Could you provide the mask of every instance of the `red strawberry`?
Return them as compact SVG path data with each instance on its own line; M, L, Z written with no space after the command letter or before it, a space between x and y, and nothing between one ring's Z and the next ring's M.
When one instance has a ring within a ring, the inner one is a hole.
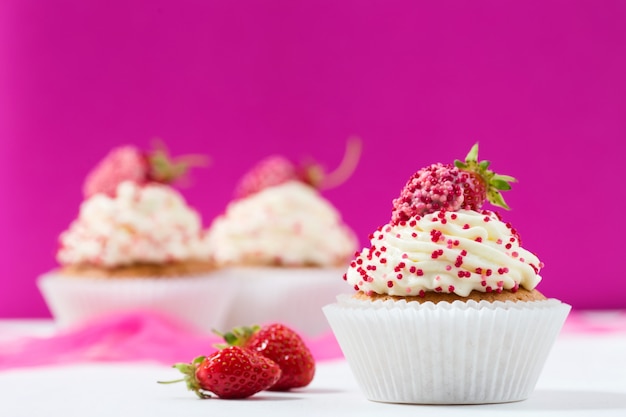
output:
M281 324L276 323L261 327L257 326L249 327L237 327L230 332L222 335L227 343L232 346L241 346L254 351L273 361L279 365L282 371L282 377L269 389L275 391L282 391L307 386L313 379L315 372L315 361L310 351L301 338L295 331Z
M155 182L167 184L171 183L183 176L191 165L199 165L204 162L199 158L192 156L181 157L174 160L169 156L164 146L160 145L154 150L150 152L143 152L136 147L127 145L115 148L108 153L88 175L85 181L83 189L85 198L88 198L98 193L114 196L118 185L125 181L131 181L140 185L150 182Z
M486 199L493 205L508 209L500 192L511 189L509 182L516 181L513 177L496 174L488 169L489 161L478 162L478 144L475 144L467 155L465 162L456 160L454 165L437 163L421 169L410 178L398 198L393 201L392 222L396 224L402 221L406 221L415 216L420 216L441 210L450 211L455 211L460 209L479 210Z
M111 196L115 194L116 189L119 183L126 181L131 181L141 185L147 181L149 169L149 164L144 154L137 148L133 146L123 146L114 149L108 153L104 159L88 174L84 184L84 194L86 199L98 193L103 193Z
M173 365L186 376L182 380L159 382L164 383L186 382L187 388L203 399L211 397L209 392L214 394L223 399L237 399L246 398L271 387L278 381L281 375L281 368L271 360L250 350L236 346L232 346L216 352L207 357L201 356L196 358L190 363L181 363Z
M235 191L235 198L243 198L273 186L279 185L289 181L300 181L316 189L336 187L347 180L353 172L357 165L361 150L361 141L355 138L350 138L342 161L337 169L330 173L326 173L323 167L315 161L306 161L298 165L281 156L276 155L265 158L258 163L249 171L245 174L237 185Z
M254 166L240 181L235 190L235 197L242 198L260 191L266 188L278 185L291 180L298 180L298 176L296 172L296 167L286 158L279 156L271 156L264 159Z

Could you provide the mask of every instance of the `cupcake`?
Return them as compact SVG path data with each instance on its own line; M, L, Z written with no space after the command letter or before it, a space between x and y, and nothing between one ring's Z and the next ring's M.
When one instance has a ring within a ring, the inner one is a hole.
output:
M343 352L365 396L372 401L426 404L466 404L510 402L526 399L532 392L548 354L570 310L569 306L555 299L547 298L536 289L541 280L542 262L522 245L519 233L497 213L482 207L486 199L495 207L508 208L500 191L509 190L513 177L496 174L487 169L489 162L477 162L478 145L474 145L465 162L456 161L455 165L438 163L422 169L412 176L394 203L390 221L370 235L371 246L356 254L343 278L355 292L338 295L336 303L324 306L324 312Z
M237 284L237 294L226 319L226 327L280 321L312 337L330 330L320 308L332 301L342 286L340 278L357 248L357 239L351 228L345 223L337 209L320 194L320 188L339 184L338 178L344 179L353 171L360 143L351 141L344 161L334 174L325 175L318 165L311 164L299 167L282 156L272 156L263 160L244 176L237 186L234 200L228 204L224 212L212 222L206 238L213 261L220 269L220 275Z
M84 187L84 197L78 216L60 236L57 257L59 268L43 275L38 281L38 285L57 323L62 326L72 325L101 315L128 310L152 310L174 316L202 328L209 328L220 321L229 300L229 284L219 282L211 278L214 267L210 259L200 216L170 184L183 175L191 160L186 158L175 161L170 159L163 148L147 154L133 146L123 146L112 150L87 177Z

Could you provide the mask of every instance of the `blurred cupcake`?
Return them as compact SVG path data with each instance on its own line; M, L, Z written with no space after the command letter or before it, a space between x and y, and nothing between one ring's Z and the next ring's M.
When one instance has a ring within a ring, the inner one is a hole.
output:
M144 153L133 146L124 146L112 150L87 177L84 188L85 199L81 205L79 215L60 236L57 257L60 267L40 277L38 285L56 321L63 326L71 325L100 315L127 310L153 310L180 318L200 327L209 329L220 322L229 301L230 285L213 280L210 275L214 270L205 240L200 215L186 203L181 194L169 185L184 174L189 164L195 161L184 157L173 162L162 148L150 153Z
M319 193L319 188L339 185L353 172L360 150L360 141L349 141L345 159L334 173L326 175L318 165L309 164L299 168L283 157L273 156L262 161L243 177L236 190L236 198L226 207L225 212L214 220L209 229L207 240L213 261L221 268L220 274L237 284L237 295L226 321L226 327L280 321L314 337L330 328L321 311L321 307L334 299L335 294L341 289L340 278L357 247L357 240L353 231L343 220L337 209Z
M477 144L470 152L465 162L456 161L456 165L434 164L419 171L411 178L394 204L391 221L370 235L371 247L362 250L350 264L343 279L357 292L339 296L336 303L324 307L324 312L362 390L367 398L374 401L405 403L440 404L500 403L526 399L532 392L548 354L570 310L570 306L544 296L536 288L543 265L535 255L521 246L520 236L510 224L503 222L497 213L481 208L486 198L494 205L507 208L500 191L509 189L513 178L487 171L488 162L477 162Z

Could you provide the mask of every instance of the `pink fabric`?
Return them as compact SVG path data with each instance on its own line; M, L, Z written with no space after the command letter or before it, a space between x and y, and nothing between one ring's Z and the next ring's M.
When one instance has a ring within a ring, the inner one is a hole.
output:
M581 333L596 334L621 333L626 333L626 310L617 310L613 311L580 311L570 313L563 329L563 333Z
M209 354L216 350L213 345L222 341L218 336L200 333L179 322L151 312L136 312L110 316L87 323L79 327L62 331L50 337L40 338L25 338L0 344L0 370L19 367L40 366L54 364L65 364L89 361L101 362L112 361L154 361L165 364L190 361L197 356ZM333 335L330 333L315 339L302 338L318 361L342 357L339 347Z

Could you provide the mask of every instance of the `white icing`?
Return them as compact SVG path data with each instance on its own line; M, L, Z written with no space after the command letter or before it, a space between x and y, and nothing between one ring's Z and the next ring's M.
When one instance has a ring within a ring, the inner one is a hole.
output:
M210 249L217 263L230 265L243 264L297 266L307 265L316 266L327 266L346 265L356 249L357 241L352 230L344 224L338 211L314 189L298 181L290 181L264 190L239 200L235 200L228 205L224 214L216 218L209 229L207 237Z
M532 291L541 280L539 271L543 265L535 255L520 246L518 236L491 211L478 212L467 210L460 210L456 212L437 212L396 225L387 225L376 231L371 238L371 248L363 250L350 265L345 279L357 289L367 292L402 296L419 295L421 291L435 291L445 293L454 293L466 297L472 290L487 291L515 290L520 286Z
M202 226L199 214L187 205L182 196L175 190L165 185L151 184L140 186L132 182L123 182L118 186L115 198L102 194L97 194L81 203L79 217L72 222L69 228L60 235L60 248L57 254L58 261L63 265L76 264L88 264L110 267L142 263L158 263L196 259L208 259L207 247L202 238Z

